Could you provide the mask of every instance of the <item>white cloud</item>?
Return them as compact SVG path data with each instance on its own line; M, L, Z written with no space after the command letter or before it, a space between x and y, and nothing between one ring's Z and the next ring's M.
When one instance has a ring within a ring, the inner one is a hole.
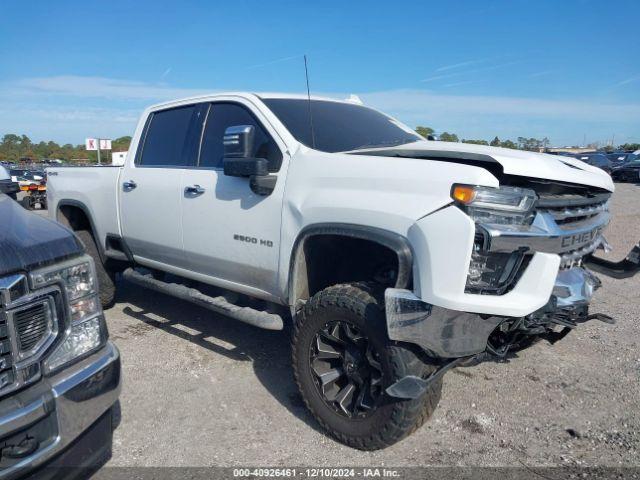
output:
M69 76L60 76L25 79L6 86L7 90L15 95L30 95L42 93L87 98L130 99L148 100L153 101L192 96L208 92L204 89L176 88L160 83L155 84L137 81L124 80L100 77Z
M442 66L436 69L437 72L446 71L472 65L480 64L486 62L492 60L491 59L484 59L479 59L471 60L453 64Z

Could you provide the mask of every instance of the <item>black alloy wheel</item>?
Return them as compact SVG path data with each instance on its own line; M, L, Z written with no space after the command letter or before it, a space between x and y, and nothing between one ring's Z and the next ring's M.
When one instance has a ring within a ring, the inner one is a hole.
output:
M325 404L341 415L352 419L365 418L374 412L382 396L382 369L378 354L369 340L357 327L345 321L333 321L326 324L317 332L309 350L310 367L315 376L314 382Z

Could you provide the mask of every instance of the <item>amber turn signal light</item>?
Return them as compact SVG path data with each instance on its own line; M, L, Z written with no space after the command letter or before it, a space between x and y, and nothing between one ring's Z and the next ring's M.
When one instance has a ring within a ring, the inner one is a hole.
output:
M452 189L451 195L453 199L463 204L467 205L471 203L475 199L476 195L476 191L474 187L465 185L455 185Z

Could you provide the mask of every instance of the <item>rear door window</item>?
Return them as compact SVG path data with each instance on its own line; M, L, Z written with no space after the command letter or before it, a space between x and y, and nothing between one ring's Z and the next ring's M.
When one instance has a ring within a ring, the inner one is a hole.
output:
M223 138L225 130L231 126L250 125L255 127L255 148L253 156L257 158L266 158L269 162L269 171L274 172L279 170L282 159L282 153L274 140L253 114L245 107L237 103L223 102L212 103L207 117L199 159L199 166L207 168L223 168Z
M152 113L147 124L141 151L136 162L139 166L148 167L169 167L182 168L195 165L199 136L204 116L202 105L190 105L188 106L159 111Z

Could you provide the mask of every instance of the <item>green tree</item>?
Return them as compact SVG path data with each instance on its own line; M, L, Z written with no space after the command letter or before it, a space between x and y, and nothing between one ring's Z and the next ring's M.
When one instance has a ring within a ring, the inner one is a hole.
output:
M640 143L626 143L618 146L619 151L620 150L627 151L631 151L640 150Z
M518 149L518 145L514 142L510 140L506 140L501 142L500 141L500 146L504 148L517 149Z
M428 138L428 136L433 135L435 131L432 128L423 126L417 126L415 130L417 133L425 138Z
M452 133L444 132L439 136L439 141L450 142L459 142L459 139L457 135Z
M491 146L497 147L501 146L501 143L498 137L499 136L495 136L493 140L490 143Z
M483 145L489 145L489 143L485 140L477 139L479 140L469 139L464 139L463 138L462 143L472 144Z

